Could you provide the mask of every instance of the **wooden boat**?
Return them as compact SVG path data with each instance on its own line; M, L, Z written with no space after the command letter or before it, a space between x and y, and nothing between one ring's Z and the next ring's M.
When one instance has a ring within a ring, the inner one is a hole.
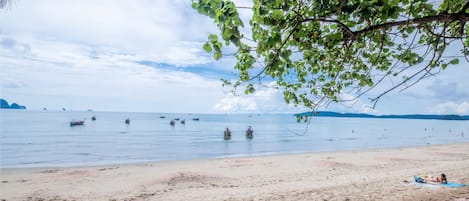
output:
M185 120L186 119L180 121L181 124L185 124Z
M171 126L174 126L175 125L175 121L173 120L171 120L170 123Z
M84 122L84 120L80 121L71 121L70 124L71 127L80 125L84 125L85 120Z
M253 131L251 126L249 126L249 127L246 131L246 136L248 139L252 139L253 137L253 132L255 131Z
M199 121L199 118L193 118L194 121Z
M224 140L230 140L231 138L231 130L229 128L225 128L227 129L224 131Z
M93 115L91 119L93 121L97 120L95 119L97 118Z
M162 117L162 119L166 117L164 116L160 116L161 119Z
M125 124L128 124L126 125L130 124L130 119L128 117L125 121Z

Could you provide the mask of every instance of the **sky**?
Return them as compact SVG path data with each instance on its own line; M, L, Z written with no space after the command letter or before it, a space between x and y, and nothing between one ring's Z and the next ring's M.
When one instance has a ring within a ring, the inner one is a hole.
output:
M63 108L78 110L142 112L211 113L290 113L303 112L307 109L286 104L281 91L270 88L260 88L254 94L248 95L230 93L231 88L222 86L220 78L236 79L236 72L233 68L234 58L228 56L214 62L211 55L204 52L202 45L210 33L217 33L217 29L212 19L199 14L191 8L191 0L157 0L114 1L108 0L91 1L27 0L15 0L8 9L0 10L0 98L26 106L31 110L59 110ZM469 81L466 77L469 69L468 64L463 58L458 65L452 66L434 77L429 78L402 92L393 92L382 98L373 110L366 96L353 103L333 103L324 108L318 109L342 112L359 112L379 114L469 114ZM243 9L241 13L243 19L247 20L250 12ZM237 1L238 5L249 5L249 1Z

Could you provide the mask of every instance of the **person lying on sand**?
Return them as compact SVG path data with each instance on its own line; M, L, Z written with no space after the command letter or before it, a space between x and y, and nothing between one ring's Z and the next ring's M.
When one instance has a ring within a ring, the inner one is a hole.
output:
M414 176L415 182L420 183L428 183L443 184L447 184L447 179L445 174L443 172L440 176L434 177L429 175L425 175L420 177L416 176Z

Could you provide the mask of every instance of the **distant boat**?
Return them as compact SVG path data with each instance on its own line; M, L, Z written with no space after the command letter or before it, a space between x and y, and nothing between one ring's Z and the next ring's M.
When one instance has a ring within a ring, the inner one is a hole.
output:
M166 117L164 116L160 116L160 118L164 119Z
M225 128L227 129L224 131L224 140L230 140L231 138L231 130L229 128Z
M70 124L71 127L80 125L84 125L85 121L83 120L79 121L71 121Z
M254 132L251 126L249 126L249 127L246 131L246 136L248 139L252 139L253 137L253 132Z
M93 115L91 118L92 121L95 121L96 119L97 118Z
M193 118L194 121L199 121L199 118Z
M173 119L176 121L177 121L181 120L178 118Z
M171 126L174 126L175 125L175 121L173 120L171 120L170 123Z
M185 124L185 120L186 119L180 121L181 124Z
M130 119L128 117L125 121L125 124L128 124L126 125L130 124Z

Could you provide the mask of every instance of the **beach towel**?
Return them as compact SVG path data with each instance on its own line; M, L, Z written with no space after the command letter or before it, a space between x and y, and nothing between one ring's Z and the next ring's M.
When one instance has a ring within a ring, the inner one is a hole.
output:
M431 187L447 187L456 188L468 186L466 184L450 182L445 183L447 184L433 183L425 183L425 181L424 179L420 177L414 176L414 182L412 182L413 184L422 186Z
M446 184L439 184L442 186L457 188L460 187L464 187L468 185L460 183L455 183L449 182Z
M468 186L466 184L458 183L449 182L446 184L440 184L430 183L426 183L410 182L415 185L427 187L432 188L446 187L457 188L464 187Z

